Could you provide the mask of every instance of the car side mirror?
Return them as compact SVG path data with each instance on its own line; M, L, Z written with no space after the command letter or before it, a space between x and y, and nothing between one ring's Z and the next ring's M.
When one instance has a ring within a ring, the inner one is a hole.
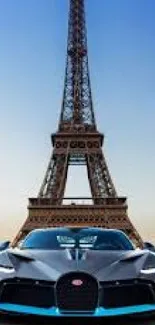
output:
M22 249L22 245L24 240L20 240L22 241L19 241L16 247L20 249L21 247Z
M0 243L0 251L2 251L8 248L10 244L10 241L4 241Z
M146 249L150 250L151 251L155 252L155 247L152 243L148 242L144 242L143 248Z

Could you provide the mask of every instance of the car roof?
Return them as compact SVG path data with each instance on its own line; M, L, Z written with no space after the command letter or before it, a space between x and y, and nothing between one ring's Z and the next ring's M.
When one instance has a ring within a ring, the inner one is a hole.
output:
M125 234L124 232L118 229L113 229L97 227L69 227L63 226L65 227L57 227L41 228L32 230L31 232L40 232L61 231L59 232L66 230L73 232L79 232L85 230L87 230L95 233L98 232L108 232L121 233Z

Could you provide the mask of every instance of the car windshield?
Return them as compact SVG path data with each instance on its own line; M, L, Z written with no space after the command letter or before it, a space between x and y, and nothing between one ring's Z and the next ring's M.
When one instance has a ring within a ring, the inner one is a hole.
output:
M25 239L20 247L22 249L49 249L54 250L58 249L75 248L99 250L133 250L134 248L132 244L128 238L124 233L120 231L110 230L104 230L76 229L70 229L62 228L60 229L53 229L32 231Z

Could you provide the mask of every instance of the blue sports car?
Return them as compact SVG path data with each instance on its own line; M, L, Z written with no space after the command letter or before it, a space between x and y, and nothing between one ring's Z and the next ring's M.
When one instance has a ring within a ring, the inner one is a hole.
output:
M146 313L155 311L155 253L148 250L135 249L129 238L122 231L116 230L96 228L50 228L35 230L29 233L22 242L19 247L13 248L7 248L0 252L0 312L55 317L104 317L117 316Z

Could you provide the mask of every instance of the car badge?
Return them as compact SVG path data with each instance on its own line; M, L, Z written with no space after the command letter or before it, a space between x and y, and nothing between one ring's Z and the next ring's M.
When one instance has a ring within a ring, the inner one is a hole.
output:
M83 281L80 279L75 279L72 281L72 285L76 286L80 286L83 285Z

